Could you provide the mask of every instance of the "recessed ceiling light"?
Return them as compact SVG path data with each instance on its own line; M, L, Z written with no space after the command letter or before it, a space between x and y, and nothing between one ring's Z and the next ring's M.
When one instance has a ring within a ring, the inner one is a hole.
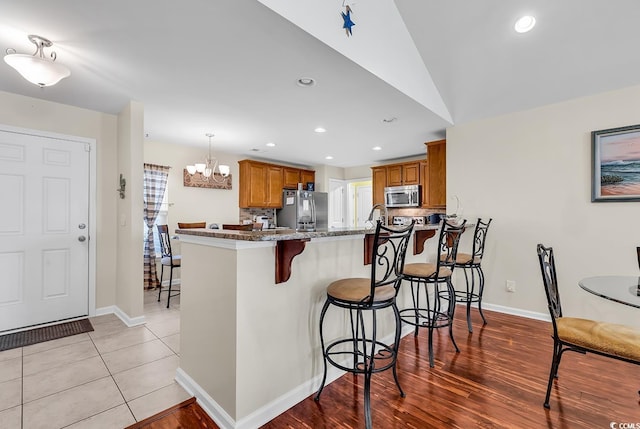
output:
M296 82L298 86L305 87L310 87L315 85L315 80L312 78L306 77L302 77L304 78L298 78Z
M372 148L373 149L371 150L378 151L382 150L382 147L378 146L376 146Z
M266 143L266 146L269 147L275 147L276 145L276 144L272 142L270 142Z
M522 17L517 20L514 26L515 31L519 33L525 33L531 30L535 26L536 22L535 17L527 15Z
M332 160L333 158L333 156L329 155L324 158L327 160Z
M322 127L318 127L313 130L317 133L322 133L326 132L326 129Z

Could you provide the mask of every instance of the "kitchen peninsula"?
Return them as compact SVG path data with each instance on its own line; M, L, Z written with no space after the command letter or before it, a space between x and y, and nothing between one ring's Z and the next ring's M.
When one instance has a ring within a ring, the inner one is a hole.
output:
M365 242L372 229L342 229L314 232L296 232L291 230L240 231L190 229L176 231L180 238L182 250L181 335L180 365L176 378L224 427L245 428L260 426L313 393L318 386L322 368L318 321L327 285L336 279L346 277L369 277L371 266L365 264ZM301 247L290 262L290 277L281 283L276 282L277 248L288 242L299 242ZM340 337L348 322L347 314L336 310L326 318L325 338ZM379 337L391 338L393 317L391 311L379 313ZM435 240L427 240L427 252L415 255L410 246L406 262L417 262L435 258ZM437 231L438 225L419 226L411 241L422 242ZM400 306L410 303L410 295L402 287L398 297ZM329 382L338 377L341 373L329 371Z

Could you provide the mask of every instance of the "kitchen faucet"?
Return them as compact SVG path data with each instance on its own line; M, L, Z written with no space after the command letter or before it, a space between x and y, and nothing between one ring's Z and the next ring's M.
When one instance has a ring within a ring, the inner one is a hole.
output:
M367 222L373 222L373 216L374 212L377 208L381 208L383 210L384 214L383 216L381 212L380 220L381 219L382 226L387 224L387 210L385 205L383 204L375 204L372 208L366 221Z

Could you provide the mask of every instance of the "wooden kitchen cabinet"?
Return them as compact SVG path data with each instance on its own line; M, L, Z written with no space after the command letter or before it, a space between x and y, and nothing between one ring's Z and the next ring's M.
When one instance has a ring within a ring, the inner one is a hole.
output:
M426 178L423 182L423 207L434 208L446 208L446 139L425 143L427 147Z
M310 170L300 169L284 166L283 169L283 187L287 189L297 189L298 183L302 183L304 189L307 190L307 183L311 182L315 183L315 171Z
M283 167L278 165L270 164L249 160L243 160L238 162L240 169L239 204L241 208L282 208L283 173Z
M387 185L386 184L387 180L386 177L387 173L387 169L384 165L379 167L372 167L372 194L373 204L384 204L384 189Z
M392 186L413 185L420 184L420 173L419 162L411 162L409 163L395 164L386 166L386 186Z

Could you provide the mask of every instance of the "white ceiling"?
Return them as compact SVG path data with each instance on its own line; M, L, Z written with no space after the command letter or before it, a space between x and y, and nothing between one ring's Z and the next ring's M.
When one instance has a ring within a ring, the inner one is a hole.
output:
M375 59L391 73L379 73L354 55L355 62L298 27L256 0L114 0L101 2L81 0L0 0L0 49L14 48L21 53L33 53L27 34L36 34L52 39L59 62L68 66L73 74L55 86L41 89L27 82L6 64L0 62L0 90L116 114L132 99L145 104L145 128L150 140L207 147L206 132L215 132L214 150L305 165L357 166L424 153L424 142L444 137L449 122L388 76L403 70L383 48ZM416 46L398 46L397 50L417 50L456 125L470 121L624 87L640 84L640 56L637 45L640 40L640 3L636 0L520 0L446 1L400 0L394 1ZM307 0L335 7L335 19L319 26L325 34L340 34L342 44L366 42L372 25L377 0L353 1L353 37L347 38L341 25L342 0ZM516 34L512 27L516 19L527 12L536 16L538 25L529 34ZM296 86L296 78L313 76L318 84L310 89ZM313 133L315 126L327 127L327 134ZM274 149L264 146L269 140L278 144ZM374 153L372 146L383 146L383 150ZM398 118L387 124L384 119Z

